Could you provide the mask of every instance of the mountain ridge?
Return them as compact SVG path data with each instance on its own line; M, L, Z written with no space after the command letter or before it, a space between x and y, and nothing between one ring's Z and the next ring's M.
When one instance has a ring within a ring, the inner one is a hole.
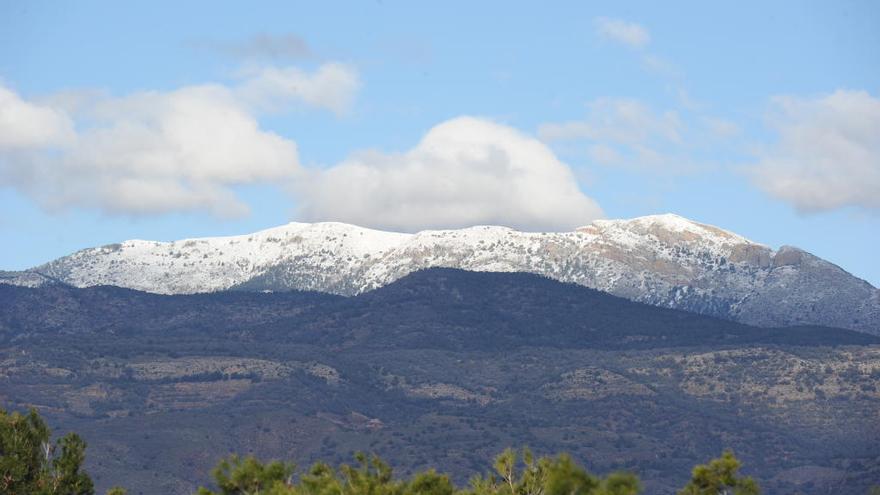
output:
M782 345L799 346L878 345L880 337L845 329L812 325L764 328L679 310L647 305L573 283L562 282L541 275L519 272L478 272L449 268L430 268L413 272L384 286L355 296L345 297L320 292L288 291L265 294L243 291L163 295L110 285L79 288L64 283L31 288L0 284L0 341L63 333L70 335L130 334L148 336L161 327L160 336L177 327L184 333L205 331L222 336L221 328L248 327L251 335L263 335L266 340L282 339L315 345L386 349L431 346L450 349L477 348L488 342L492 349L527 347L631 349L710 345ZM473 328L463 335L449 329ZM491 341L478 339L481 334L493 335ZM401 327L399 320L411 322Z
M570 232L522 232L500 226L478 226L454 230L428 230L410 234L379 231L336 222L307 224L295 222L246 235L187 239L169 242L135 240L82 250L24 272L32 283L40 283L39 275L76 286L113 285L166 294L196 293L223 290L311 290L350 296L380 287L422 268L440 267L485 271L534 273L608 292L632 300L768 327L810 324L842 327L880 335L880 291L839 267L795 247L783 246L776 250L720 228L669 214L622 220L599 220Z

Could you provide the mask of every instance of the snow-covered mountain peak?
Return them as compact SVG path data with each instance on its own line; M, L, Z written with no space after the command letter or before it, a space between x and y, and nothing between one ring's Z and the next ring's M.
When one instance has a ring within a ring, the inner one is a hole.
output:
M580 228L578 232L588 235L600 243L613 245L629 251L651 251L672 249L685 246L692 250L711 252L713 256L726 257L743 250L770 250L765 246L755 243L744 237L717 227L696 222L674 214L664 214L640 217L627 220L597 220L587 226Z
M521 232L505 227L487 225L447 230L427 230L416 233L385 232L337 222L292 223L244 235L187 239L170 242L135 240L81 251L30 270L41 277L5 276L0 282L33 284L45 280L57 280L77 286L112 285L166 294L205 292L232 289L257 290L311 290L351 295L380 287L421 268L448 267L479 271L529 272L590 287L634 300L761 324L816 323L862 329L880 326L880 308L873 287L833 265L800 250L781 248L779 253L729 231L669 214L622 220L598 220L573 232Z
M661 214L621 220L597 220L593 223L601 228L629 230L642 233L654 230L662 230L670 232L695 234L708 239L722 239L732 242L755 244L753 242L732 232L710 225L701 223L673 214Z

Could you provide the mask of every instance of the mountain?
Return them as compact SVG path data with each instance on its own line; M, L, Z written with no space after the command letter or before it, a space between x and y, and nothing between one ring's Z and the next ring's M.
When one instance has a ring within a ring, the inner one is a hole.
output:
M875 419L880 408L880 337L826 327L764 328L629 301L600 291L524 273L487 273L431 268L410 274L381 288L353 297L298 291L267 293L236 291L186 295L162 295L109 286L78 288L58 283L32 288L0 284L0 404L9 410L37 406L56 432L77 431L88 441L87 470L95 475L100 491L120 483L135 493L191 494L219 458L231 452L294 460L302 469L317 459L346 463L354 450L373 451L406 470L436 467L462 481L504 447L528 445L540 455L566 451L595 472L635 470L646 483L646 493L672 493L686 481L691 467L732 447L768 494L819 493L861 494L880 479L880 426Z
M50 335L167 337L178 332L218 336L246 328L250 335L269 342L280 335L304 344L389 350L429 346L438 349L485 349L493 351L523 347L546 347L626 349L704 345L776 344L787 345L859 345L880 344L880 338L852 330L815 326L764 328L630 301L603 292L526 273L473 272L444 268L432 268L409 274L387 286L350 298L317 292L286 291L266 294L238 291L169 296L110 286L97 286L81 289L60 283L33 289L0 284L0 342Z
M806 324L833 326L880 335L880 290L826 261L789 245L775 250L726 231L669 214L625 220L600 220L570 233L524 233L503 227L481 226L458 230L425 231L414 234L382 232L339 223L291 224L242 236L193 239L172 242L134 241L83 250L20 274L0 278L13 283L27 279L33 286L35 273L47 281L59 281L77 286L111 285L164 294L183 294L232 289L258 291L307 290L352 296L380 287L422 268L447 267L478 271L537 273L560 281L575 283L640 302L699 313L766 327Z

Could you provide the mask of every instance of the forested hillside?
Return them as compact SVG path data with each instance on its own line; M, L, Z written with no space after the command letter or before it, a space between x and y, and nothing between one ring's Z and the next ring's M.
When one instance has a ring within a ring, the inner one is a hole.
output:
M320 460L335 464L350 462L354 451L375 453L394 466L402 477L434 467L462 487L473 473L485 472L488 460L507 447L529 445L538 457L567 451L592 473L637 472L647 493L669 493L685 485L692 467L732 447L767 493L863 493L880 478L880 421L880 346L874 336L845 330L817 327L766 329L639 304L581 287L524 274L477 273L440 269L416 273L388 286L353 298L311 293L224 293L184 296L163 296L110 287L78 289L58 285L41 288L0 287L0 402L10 411L35 406L58 431L76 431L90 444L85 466L100 491L119 483L134 493L191 493L208 482L216 460L233 453L294 462L302 468Z

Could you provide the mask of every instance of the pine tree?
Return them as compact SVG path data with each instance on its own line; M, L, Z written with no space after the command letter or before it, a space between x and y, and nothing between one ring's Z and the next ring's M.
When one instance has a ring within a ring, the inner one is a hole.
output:
M729 449L718 458L712 460L708 463L694 467L691 480L683 489L678 492L679 495L757 495L761 492L757 483L750 477L737 476L741 463Z
M54 445L50 443L50 430L34 408L26 416L16 412L9 414L0 408L0 493L44 495L94 495L94 488L91 478L80 469L84 460L86 444L78 435L71 433L58 440Z

